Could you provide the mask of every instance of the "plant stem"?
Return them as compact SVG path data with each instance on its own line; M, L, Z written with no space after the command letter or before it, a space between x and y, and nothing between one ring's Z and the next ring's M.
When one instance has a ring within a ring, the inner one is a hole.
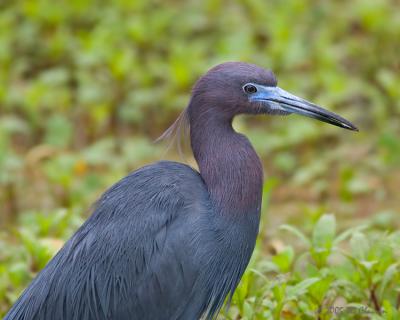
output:
M381 314L381 310L379 302L375 292L376 286L373 286L370 290L370 298L374 306L374 309L378 312L376 313Z

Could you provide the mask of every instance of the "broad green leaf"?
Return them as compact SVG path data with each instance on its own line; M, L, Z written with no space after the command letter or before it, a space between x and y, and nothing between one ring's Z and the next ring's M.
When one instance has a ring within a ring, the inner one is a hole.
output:
M326 249L330 250L332 246L335 234L336 228L336 223L334 215L330 214L325 214L319 219L314 227L313 231L312 240L312 244L315 250L322 249Z
M362 232L356 231L353 235L350 240L350 243L353 255L357 258L361 260L366 260L370 247L368 239L366 237Z
M281 272L288 272L290 268L294 258L294 251L292 247L291 246L287 246L280 252L274 256L272 257L272 261L278 266Z

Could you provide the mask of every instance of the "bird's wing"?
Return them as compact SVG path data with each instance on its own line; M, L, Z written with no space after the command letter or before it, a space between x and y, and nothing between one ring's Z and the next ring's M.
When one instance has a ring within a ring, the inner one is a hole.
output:
M202 218L207 196L206 188L198 173L185 165L169 162L162 162L140 169L127 176L104 193L96 205L93 214L48 264L25 291L6 316L6 320L17 319L111 319L115 320L124 319L177 319L190 298L192 289L201 267L196 259L195 249L197 238L193 225L197 220ZM194 313L202 313L204 306L199 302L199 306L193 306Z

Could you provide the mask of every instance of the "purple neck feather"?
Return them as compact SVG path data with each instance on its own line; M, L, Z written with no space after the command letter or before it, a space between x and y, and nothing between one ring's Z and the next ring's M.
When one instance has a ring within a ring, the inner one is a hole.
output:
M199 166L200 173L205 182L210 193L211 199L219 212L223 214L259 214L261 205L263 178L263 172L261 162L258 156L250 143L246 137L234 131L232 127L232 117L227 117L212 108L207 108L205 112L200 113L189 109L190 133L192 150L195 158Z

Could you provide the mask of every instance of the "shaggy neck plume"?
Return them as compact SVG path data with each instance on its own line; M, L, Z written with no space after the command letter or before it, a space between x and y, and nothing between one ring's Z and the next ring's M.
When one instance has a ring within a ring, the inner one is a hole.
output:
M223 214L259 214L261 203L263 179L263 172L261 162L255 151L246 137L234 131L232 127L232 117L226 117L222 114L210 108L202 112L200 108L189 108L189 115L191 144L194 156L199 166L200 173L206 184L211 195L211 199L218 210Z

